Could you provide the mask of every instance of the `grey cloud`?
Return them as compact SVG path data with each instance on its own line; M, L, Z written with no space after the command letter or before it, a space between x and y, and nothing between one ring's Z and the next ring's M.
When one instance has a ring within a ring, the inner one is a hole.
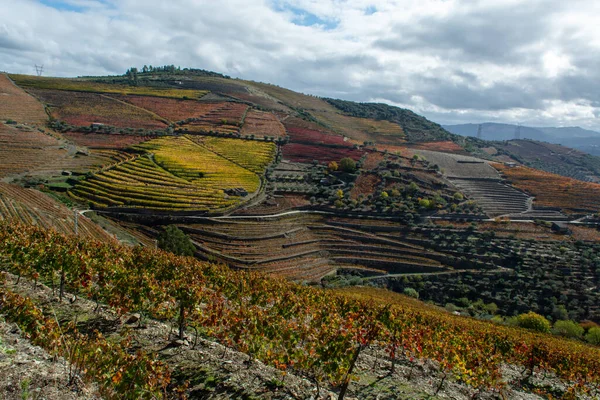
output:
M45 7L33 0L0 0L0 69L32 73L33 64L44 63L51 75L122 74L129 66L172 64L210 69L233 76L272 83L306 93L358 101L380 99L412 108L439 122L478 122L483 119L501 122L520 113L533 120L560 122L573 117L566 108L562 115L548 116L548 104L560 100L575 108L580 103L589 104L593 109L577 123L600 127L597 117L600 106L600 60L595 49L576 26L562 27L555 24L564 13L593 5L595 0L523 0L518 4L501 0L449 0L447 12L432 16L426 6L440 3L429 0L401 2L403 7L412 7L412 20L400 23L403 10L392 2L374 1L373 5L381 12L366 16L335 11L335 18L340 20L340 26L332 31L295 25L291 16L271 8L273 2L266 0L234 0L223 2L204 0L147 0L142 8L137 0L110 0L83 11L74 19L70 13ZM567 56L574 68L551 77L544 73L543 55L548 51L556 51ZM335 10L348 4L337 0L321 0Z
M461 61L490 61L500 64L513 63L528 59L529 54L522 49L549 36L550 27L547 22L563 2L555 0L551 1L532 0L519 7L509 4L503 6L501 2L494 9L467 8L450 16L429 16L413 21L409 24L399 24L394 27L394 36L375 41L374 45L390 51L416 51L436 54Z

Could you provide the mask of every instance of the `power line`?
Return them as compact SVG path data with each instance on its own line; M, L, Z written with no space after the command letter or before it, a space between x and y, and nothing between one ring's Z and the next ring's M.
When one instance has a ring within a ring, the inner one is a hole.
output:
M42 76L44 67L43 65L39 66L36 63L35 67L37 76Z

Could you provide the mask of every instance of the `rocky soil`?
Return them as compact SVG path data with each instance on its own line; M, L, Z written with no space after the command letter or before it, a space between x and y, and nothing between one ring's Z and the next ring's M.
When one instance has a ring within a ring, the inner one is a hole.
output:
M15 291L32 298L43 309L55 314L60 322L75 320L81 332L101 331L107 337L130 332L134 339L134 347L154 353L171 367L174 381L179 384L189 381L188 395L190 399L337 399L336 389L319 387L311 380L293 373L283 374L274 368L252 359L248 355L227 348L215 342L196 336L191 329L184 340L177 340L174 329L170 324L149 319L140 319L138 315L127 315L120 318L110 310L102 306L95 312L95 303L71 295L61 303L51 289L39 284L35 287L24 279L16 286L14 277L9 275L7 284ZM26 387L31 399L95 399L93 388L84 388L80 383L68 386L67 367L62 359L52 360L49 355L23 338L15 325L2 322L0 328L0 399L20 399ZM457 382L449 375L440 386L443 376L434 363L428 361L413 363L406 359L398 359L394 374L389 374L390 362L382 351L368 348L359 358L355 372L359 378L351 384L346 399L471 399L476 393L473 389ZM531 400L540 398L513 384L504 391L504 398ZM520 376L518 369L507 366L505 375L515 383ZM477 399L500 399L500 393L477 393Z

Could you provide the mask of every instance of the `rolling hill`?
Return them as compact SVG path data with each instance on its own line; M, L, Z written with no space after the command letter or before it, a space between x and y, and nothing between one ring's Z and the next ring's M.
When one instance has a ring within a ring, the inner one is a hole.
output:
M87 363L77 365L110 396L139 389L141 393L183 393L197 399L214 392L277 397L281 387L311 397L323 389L368 398L404 390L419 398L449 391L448 397L467 398L480 392L520 396L533 385L540 394L565 395L597 390L597 349L584 343L600 317L597 212L600 189L598 159L566 147L531 140L487 141L461 137L409 110L379 104L357 103L306 95L266 83L246 81L203 70L178 69L168 66L150 70L130 69L124 76L63 78L0 75L0 237L0 252L10 285L0 285L2 310L23 329L32 329L28 321L41 320L44 328L28 331L50 354L67 354L54 338L61 330L53 319L45 318L52 289L64 320L74 320L64 338L88 354L107 354L107 358L82 356ZM517 329L512 316L533 312L556 323L569 318L584 331L571 341ZM153 249L174 224L190 241L195 258L181 258ZM215 370L216 359L236 350L246 368L261 364L260 389L233 371ZM113 242L112 236L134 238L146 247L122 247ZM426 299L441 307L433 307L372 286ZM120 317L138 324L129 343ZM202 341L221 352L199 355L195 346ZM79 219L79 237L67 236L82 214L93 216ZM122 380L123 370L139 384L134 389ZM85 316L79 319L73 310L83 303ZM392 383L377 377L391 369ZM517 372L526 366L532 370L528 378ZM92 334L97 326L110 340ZM199 368L198 357L213 360ZM250 383L253 393L239 389ZM423 378L412 383L414 372ZM112 230L106 233L95 221Z
M520 138L563 145L572 148L597 156L600 155L600 133L595 131L584 129L580 127L538 127L520 126ZM490 123L481 123L483 124L471 124L443 125L443 128L452 133L458 135L470 137L477 137L480 125L481 125L481 138L488 141L509 141L514 139L518 126L510 124Z

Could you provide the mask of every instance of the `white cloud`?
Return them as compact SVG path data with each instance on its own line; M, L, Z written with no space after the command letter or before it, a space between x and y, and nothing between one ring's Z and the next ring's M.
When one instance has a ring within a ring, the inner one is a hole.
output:
M574 124L600 130L600 70L596 61L600 43L600 3L592 0L388 0L234 0L217 2L210 0L145 0L142 6L138 0L45 0L51 7L34 0L0 0L0 69L13 72L34 73L34 64L44 64L49 74L66 76L122 73L130 66L171 64L210 69L230 75L273 83L300 91L361 101L377 100L404 106L442 123L492 121L511 122L540 121L547 125Z

